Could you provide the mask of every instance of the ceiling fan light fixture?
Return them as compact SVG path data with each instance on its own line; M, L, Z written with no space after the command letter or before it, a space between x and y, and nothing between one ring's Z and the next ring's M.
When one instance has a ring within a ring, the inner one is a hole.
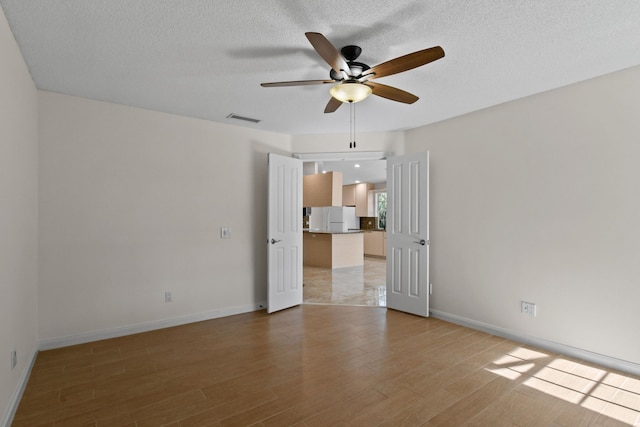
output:
M362 101L372 93L372 88L361 83L353 82L346 82L333 86L330 90L330 95L341 102L352 103Z

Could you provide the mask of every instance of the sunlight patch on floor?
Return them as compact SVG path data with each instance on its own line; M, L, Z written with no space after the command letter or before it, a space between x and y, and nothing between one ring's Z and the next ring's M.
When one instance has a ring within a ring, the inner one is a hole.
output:
M613 372L561 357L552 358L553 356L523 347L518 347L494 360L486 370L502 377L518 381L530 388L554 397L583 407L605 416L630 425L640 425L640 380Z

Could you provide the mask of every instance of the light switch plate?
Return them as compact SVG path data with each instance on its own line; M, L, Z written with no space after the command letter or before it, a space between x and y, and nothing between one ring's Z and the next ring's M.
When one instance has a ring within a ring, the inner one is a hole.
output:
M221 229L220 227L220 237L223 238L231 238L231 228L222 227Z

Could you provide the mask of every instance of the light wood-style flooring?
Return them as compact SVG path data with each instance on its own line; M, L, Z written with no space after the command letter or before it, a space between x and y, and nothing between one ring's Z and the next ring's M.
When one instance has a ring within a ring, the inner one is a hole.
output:
M418 317L382 308L321 305L304 305L269 315L262 311L48 351L39 354L14 421L14 426L163 426L180 427L203 426L415 426L605 426L640 425L640 379L436 319Z

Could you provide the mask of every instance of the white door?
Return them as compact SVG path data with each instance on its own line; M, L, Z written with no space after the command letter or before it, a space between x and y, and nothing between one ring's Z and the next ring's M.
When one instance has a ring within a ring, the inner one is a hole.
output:
M270 153L268 159L269 165L268 206L268 312L270 313L301 304L303 299L302 242L302 164L301 160L277 155Z
M428 192L429 152L420 153L389 158L387 162L387 307L394 309L426 317L429 315L429 234Z

